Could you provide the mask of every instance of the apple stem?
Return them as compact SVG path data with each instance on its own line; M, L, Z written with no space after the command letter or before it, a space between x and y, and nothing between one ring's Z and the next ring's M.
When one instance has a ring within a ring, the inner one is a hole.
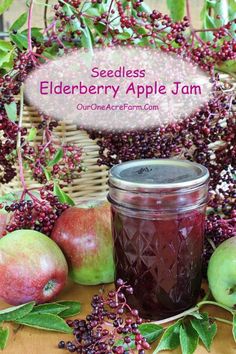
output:
M229 307L222 304L218 303L214 301L202 301L198 303L197 306L199 310L202 306L209 305L213 305L224 309L229 312L233 315L234 315L235 311Z

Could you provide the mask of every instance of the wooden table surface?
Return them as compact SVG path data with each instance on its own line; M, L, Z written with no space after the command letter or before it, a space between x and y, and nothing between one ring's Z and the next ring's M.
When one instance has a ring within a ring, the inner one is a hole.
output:
M23 326L17 328L9 324L11 331L9 340L6 348L2 353L11 354L58 354L69 353L68 351L62 350L57 348L57 343L61 340L72 340L74 336L61 333L51 332L31 328ZM60 295L57 299L81 301L82 307L82 311L80 315L76 316L78 318L84 318L86 314L90 311L90 300L93 294L98 293L99 287L95 286L88 287L69 284L65 290ZM211 354L236 354L236 344L233 339L231 329L229 325L218 322L218 333L212 347ZM212 307L206 307L206 310L213 316L226 318L230 319L230 316L223 310ZM200 344L195 353L198 354L207 354L207 351ZM162 352L168 354L181 354L181 350L177 350L170 352L168 351ZM0 301L0 309L9 306L4 303ZM112 288L111 284L105 288ZM149 353L154 352L151 349Z

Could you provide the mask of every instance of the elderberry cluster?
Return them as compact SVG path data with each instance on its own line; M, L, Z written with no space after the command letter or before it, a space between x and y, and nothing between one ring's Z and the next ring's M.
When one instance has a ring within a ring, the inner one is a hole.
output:
M57 196L53 195L51 185L47 185L36 190L39 192L40 196L36 193L34 189L29 190L23 195L21 197L20 201L15 201L10 204L5 206L5 210L10 214L10 220L6 227L6 233L14 231L20 229L33 229L37 231L41 232L47 235L50 235L55 223L55 222L62 212L68 208L68 205L60 202Z
M93 296L91 304L92 309L91 313L86 316L86 319L68 320L67 324L73 328L74 340L66 342L62 341L58 342L58 347L62 349L66 349L70 352L93 354L127 354L137 352L140 354L144 354L146 349L150 349L150 346L139 330L139 325L143 322L136 309L131 309L126 301L125 293L129 294L133 293L133 289L122 280L118 278L117 283L117 290L110 291L105 298L103 294Z

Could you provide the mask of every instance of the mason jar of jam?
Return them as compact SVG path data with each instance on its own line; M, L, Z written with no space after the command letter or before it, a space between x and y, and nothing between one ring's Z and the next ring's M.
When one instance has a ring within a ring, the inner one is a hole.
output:
M134 294L128 296L128 303L139 311L141 317L158 320L178 314L194 305L198 298L201 285L205 214L208 191L209 172L204 166L184 160L172 159L146 159L127 162L115 166L110 170L109 179L109 193L108 198L111 204L112 216L112 229L114 244L114 253L116 268L116 279L121 278L134 287Z

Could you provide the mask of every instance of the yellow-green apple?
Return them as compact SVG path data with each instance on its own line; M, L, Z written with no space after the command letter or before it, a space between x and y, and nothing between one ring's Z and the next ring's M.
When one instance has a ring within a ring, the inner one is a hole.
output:
M85 285L92 285L112 282L114 278L113 245L111 230L111 219L109 202L88 202L78 206L67 209L62 214L57 220L53 229L51 237L57 243L64 253L69 265L69 274L74 282Z
M0 297L8 303L14 305L25 303L31 301L38 303L43 303L52 300L64 287L66 283L68 275L68 268L66 260L62 252L56 243L48 237L36 231L30 230L18 230L6 235L0 239Z
M221 303L229 307L234 307L236 304L236 236L225 241L219 246L216 249L210 259L208 267L208 276L209 286L212 294L217 302Z

